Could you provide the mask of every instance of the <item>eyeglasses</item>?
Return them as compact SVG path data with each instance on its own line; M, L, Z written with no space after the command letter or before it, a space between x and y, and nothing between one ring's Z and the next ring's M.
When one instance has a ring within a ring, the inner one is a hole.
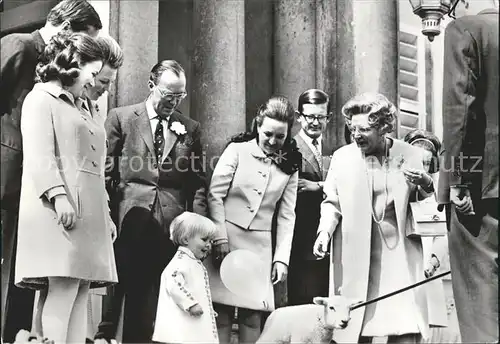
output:
M308 123L312 123L316 120L319 122L323 122L328 120L330 116L325 116L321 115L321 116L310 115L302 114L302 115L306 120Z
M175 100L180 101L186 97L187 96L187 92L176 93L172 93L167 90L163 90L156 86L156 88L162 97L163 98L166 100L171 101L175 99Z

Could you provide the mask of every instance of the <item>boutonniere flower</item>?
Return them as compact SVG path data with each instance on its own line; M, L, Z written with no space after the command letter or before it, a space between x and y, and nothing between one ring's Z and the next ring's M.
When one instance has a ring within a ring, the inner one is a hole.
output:
M170 129L171 130L178 135L183 135L187 133L185 126L181 123L177 121L171 124Z

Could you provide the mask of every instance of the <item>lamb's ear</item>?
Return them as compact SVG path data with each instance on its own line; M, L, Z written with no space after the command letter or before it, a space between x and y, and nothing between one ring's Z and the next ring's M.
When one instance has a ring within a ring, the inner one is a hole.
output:
M328 298L324 297L314 297L313 299L313 303L317 305L327 305L328 301Z

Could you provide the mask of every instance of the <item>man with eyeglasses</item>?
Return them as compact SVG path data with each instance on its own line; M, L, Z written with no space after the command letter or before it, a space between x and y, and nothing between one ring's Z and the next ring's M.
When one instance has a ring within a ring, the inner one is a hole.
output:
M299 174L298 194L296 204L296 220L290 262L288 281L288 300L290 305L310 304L314 296L327 296L329 280L329 259L317 260L312 250L316 237L316 229L319 225L320 213L320 206L323 199L323 181L325 180L329 165L329 157L333 152L326 152L322 140L330 114L330 104L328 94L318 89L310 89L299 95L297 117L302 129L294 138L302 155L302 167Z
M177 109L186 95L186 78L184 70L178 62L164 59L152 68L148 84L151 93L144 102L111 110L105 123L108 142L108 158L106 169L106 180L112 203L117 203L117 218L118 237L115 243L115 252L119 282L114 288L114 295L104 314L95 338L109 341L115 338L123 299L124 305L122 343L150 343L155 319L161 273L175 253L175 249L169 238L169 227L172 220L184 211L192 211L206 216L206 179L202 161L202 146L200 140L200 124L181 114Z
M453 291L462 341L466 343L499 343L498 314L498 186L499 182L498 157L498 95L499 91L498 48L499 20L498 1L455 0L452 12L458 18L447 26L445 33L443 97L443 129L444 163L440 174L439 199L449 203L450 225L448 238Z

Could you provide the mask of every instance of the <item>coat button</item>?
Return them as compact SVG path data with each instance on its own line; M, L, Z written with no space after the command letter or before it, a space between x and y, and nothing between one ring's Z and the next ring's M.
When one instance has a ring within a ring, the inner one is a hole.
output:
M96 167L98 166L97 162L93 161L92 160L92 164L95 168Z
M150 210L151 209L153 208L153 204L149 204L148 206Z
M266 175L267 174L262 174L262 178L263 176L265 179Z
M89 133L92 135L94 135L94 132L93 131L89 129Z
M95 145L92 144L91 147L91 148L94 152L96 149Z
M257 191L258 195L262 195L262 192L261 191Z
M252 209L248 210L252 213L254 212L254 209Z

